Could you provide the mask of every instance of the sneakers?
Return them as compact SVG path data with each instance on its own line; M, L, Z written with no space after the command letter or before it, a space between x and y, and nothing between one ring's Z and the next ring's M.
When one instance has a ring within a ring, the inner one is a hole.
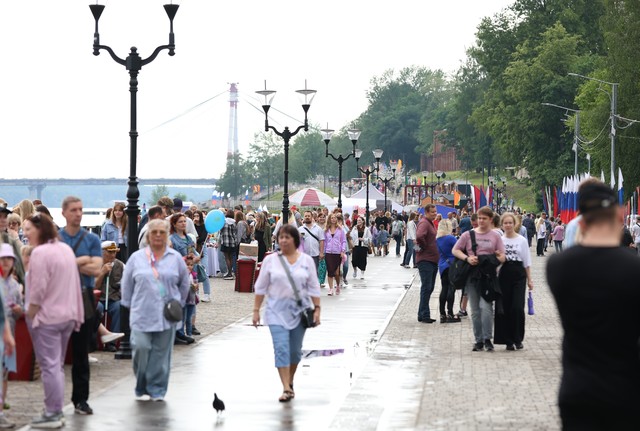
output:
M0 417L0 429L8 429L13 428L15 427L15 423L10 422L7 418L6 416L2 415Z
M98 358L97 358L93 356L89 355L88 358L88 362L91 363L96 363L98 362Z
M524 347L522 343L523 342L518 342L516 343L515 344L515 348L518 350L520 350L524 348Z
M331 286L329 289L328 296L333 296L334 290Z
M464 310L461 310L457 313L458 317L466 317L468 316L468 312Z
M157 396L153 397L150 397L151 401L156 402L162 402L164 401L164 397L162 396Z
M140 395L136 395L135 398L136 401L146 402L151 400L151 396L147 394L144 394Z
M335 293L336 295L340 295L342 286L340 285L339 284L336 288L336 292Z
M514 345L512 344L507 344L506 346L506 350L510 351L514 351L515 349Z
M342 285L343 287L349 284L346 278L347 277L343 277L343 281Z
M75 412L76 414L85 415L92 415L93 411L86 401L82 401L84 402L80 402L75 405Z
M223 278L225 280L234 280L234 277L232 273L230 273L226 274Z
M484 343L482 342L476 342L473 347L472 351L476 352L479 351L483 351L484 349Z
M100 337L101 341L104 344L111 343L115 341L124 337L126 335L123 333L109 333Z
M203 302L211 302L210 294L203 294L200 300Z
M50 415L46 415L44 412L42 415L33 419L30 424L31 428L38 429L56 429L61 428L64 424L63 418L61 413Z
M201 333L194 325L192 328L192 335L201 335Z
M487 351L494 351L494 346L489 338L484 341L484 346Z
M358 275L358 269L354 269L352 277L354 278L352 279L356 279Z

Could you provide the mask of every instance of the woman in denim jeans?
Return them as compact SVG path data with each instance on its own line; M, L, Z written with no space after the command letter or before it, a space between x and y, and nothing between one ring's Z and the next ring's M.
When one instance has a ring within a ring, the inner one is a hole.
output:
M411 212L407 225L406 230L406 244L404 256L403 261L400 265L406 268L410 268L410 263L413 257L414 267L415 265L415 258L414 247L416 236L417 225L415 221L417 217L417 212Z
M264 315L264 323L269 326L274 347L275 363L283 388L282 394L279 398L279 402L288 402L294 398L293 381L298 365L302 357L302 344L306 329L302 324L300 314L305 308L314 307L313 319L316 325L320 325L320 288L315 270L315 264L311 256L299 252L300 236L296 227L288 224L279 228L278 239L281 252L268 255L263 261L260 274L255 284L255 296L252 323L257 327L260 322L260 309L266 295L267 303ZM297 301L294 289L297 289L300 302ZM288 276L293 280L294 286Z

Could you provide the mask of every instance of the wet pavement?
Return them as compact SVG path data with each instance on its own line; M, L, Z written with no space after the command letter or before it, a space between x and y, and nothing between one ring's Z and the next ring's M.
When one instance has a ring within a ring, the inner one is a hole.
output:
M232 292L218 298L217 311L224 314L225 302L242 318L231 323L231 312L226 322L231 324L202 339L194 346L176 348L168 394L164 402L135 402L133 395L134 380L128 360L117 363L128 369L124 378L114 379L99 392L92 392L90 403L96 414L88 417L74 415L71 405L65 409L68 430L325 430L557 430L559 426L556 398L561 368L560 364L562 331L557 312L544 278L544 258L534 258L532 270L535 286L536 316L528 316L524 351L508 352L498 345L495 352L471 352L473 340L470 317L459 323L429 325L417 322L420 281L416 270L399 267L399 260L390 256L370 258L366 281L355 280L349 275L350 286L339 296L328 297L323 289L321 326L307 331L303 346L307 356L301 363L295 381L296 398L290 403L278 403L281 387L274 364L270 334L267 327L254 328L250 325L251 295ZM214 391L225 402L227 410L218 416L211 406ZM430 303L432 317L438 317L439 279Z

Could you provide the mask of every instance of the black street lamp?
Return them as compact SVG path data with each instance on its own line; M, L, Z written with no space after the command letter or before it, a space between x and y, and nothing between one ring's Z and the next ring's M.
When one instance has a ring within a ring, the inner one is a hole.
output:
M306 80L305 81L305 89L296 91L301 97L303 111L305 116L303 125L299 126L292 133L287 125L282 132L278 131L275 127L269 125L268 114L271 104L276 92L272 90L267 90L265 80L265 90L256 91L256 93L264 97L264 103L262 107L265 113L265 130L267 133L270 129L284 140L284 176L283 205L282 209L283 213L283 224L288 224L289 205L288 182L288 155L290 139L294 136L301 130L308 131L308 122L307 115L312 101L317 91L315 90L307 89Z
M143 66L152 62L162 50L167 49L170 56L175 55L175 44L173 28L173 21L178 9L179 5L165 4L164 8L170 21L169 44L158 46L148 58L142 59L139 55L136 47L131 47L129 55L124 59L117 56L111 47L100 44L100 38L98 28L99 19L105 7L104 5L93 4L89 6L95 20L95 28L93 46L93 55L98 56L101 50L107 51L115 62L126 67L130 76L130 133L130 172L127 193L126 193L128 204L126 211L128 218L127 222L128 226L127 230L129 241L127 248L128 257L138 250L138 242L134 239L138 238L138 220L139 210L138 201L139 197L138 180L136 175L137 155L137 99L138 83L137 76ZM125 336L120 343L120 349L115 355L115 359L131 359L129 316L129 310L121 306L121 330L124 330Z
M387 190L389 183L395 179L395 174L397 166L397 162L396 164L392 165L392 174L390 177L389 172L389 171L384 172L382 177L378 176L376 177L383 182L385 186L384 195L384 208L385 214L388 210L387 199Z
M446 178L446 173L442 171L438 170L439 171L435 171L435 174L437 178L437 185L439 189L440 183L440 179L442 178Z
M342 208L341 192L342 180L342 165L344 161L348 160L351 156L355 156L356 146L358 140L361 133L361 131L357 129L349 129L347 132L350 139L353 145L353 150L345 158L341 154L336 157L336 156L329 152L328 146L334 131L334 130L326 128L321 130L322 136L325 143L326 147L325 157L330 157L337 161L339 166L339 174L338 195L338 199L337 204L338 208Z
M369 176L373 173L379 172L379 163L383 153L383 150L379 149L373 150L373 154L376 161L376 167L372 168L369 166L366 167L366 170L359 167L358 164L360 158L362 154L362 150L357 149L359 150L355 150L355 157L357 165L357 169L366 176L366 225L369 226L369 217L370 213L369 206Z
M507 181L505 177L496 178L492 177L489 177L490 187L493 189L491 206L498 214L502 214L502 202L506 197L506 189ZM499 186L498 181L502 182L502 186Z

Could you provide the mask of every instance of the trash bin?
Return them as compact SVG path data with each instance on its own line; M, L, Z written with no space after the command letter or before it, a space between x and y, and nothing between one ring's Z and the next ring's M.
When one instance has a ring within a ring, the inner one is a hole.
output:
M13 373L14 372L9 373L9 380L30 381L38 379L40 375L40 370L36 361L31 338L29 334L24 316L21 316L16 322L15 332L16 352L17 372Z
M254 290L256 260L249 258L245 258L243 259L238 259L236 263L235 292L252 293Z

